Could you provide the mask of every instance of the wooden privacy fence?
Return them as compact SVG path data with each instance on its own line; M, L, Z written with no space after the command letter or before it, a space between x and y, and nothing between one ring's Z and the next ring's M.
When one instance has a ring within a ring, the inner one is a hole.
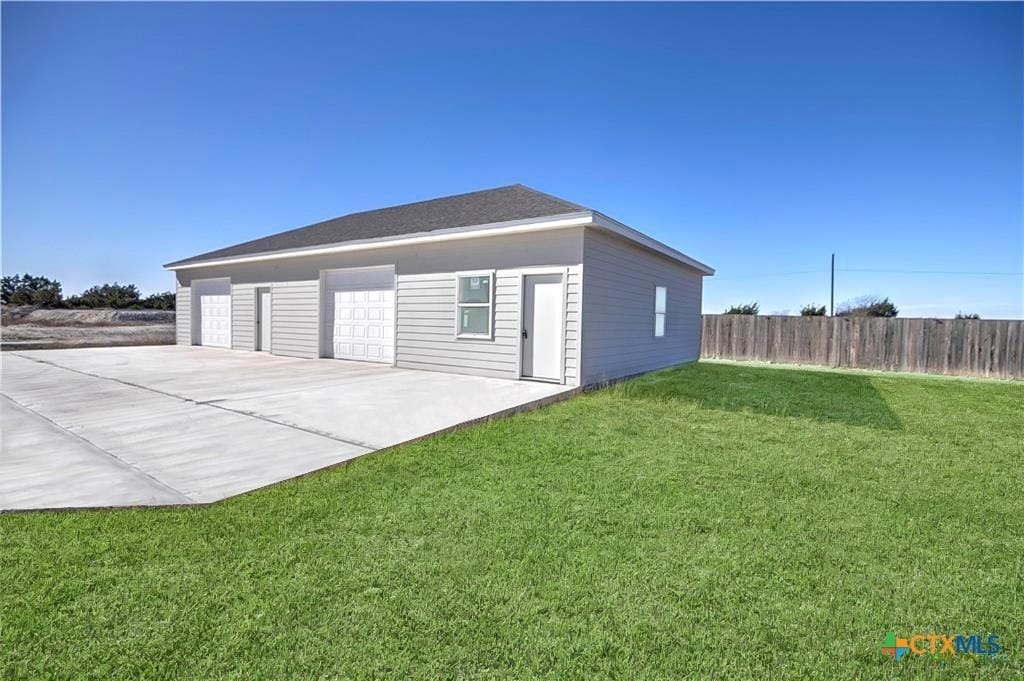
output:
M1020 379L1024 378L1024 320L963 320L939 319L766 316L754 315L703 315L701 358L747 360L822 365L826 366Z

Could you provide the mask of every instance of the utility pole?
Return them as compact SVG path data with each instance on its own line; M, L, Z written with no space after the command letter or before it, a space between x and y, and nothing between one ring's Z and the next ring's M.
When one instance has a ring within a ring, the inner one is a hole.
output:
M830 299L830 316L834 316L834 298L835 276L835 254L833 253L831 257L831 276Z

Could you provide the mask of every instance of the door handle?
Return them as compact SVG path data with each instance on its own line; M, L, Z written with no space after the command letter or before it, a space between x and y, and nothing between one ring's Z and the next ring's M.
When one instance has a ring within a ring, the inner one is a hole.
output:
M524 328L522 331L522 338L524 339L528 339L528 331Z

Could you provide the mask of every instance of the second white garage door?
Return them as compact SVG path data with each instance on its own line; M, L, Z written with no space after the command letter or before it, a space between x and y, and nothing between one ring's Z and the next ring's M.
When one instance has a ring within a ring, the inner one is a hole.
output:
M201 345L206 346L230 348L230 323L231 301L230 295L204 295L200 297L201 331Z
M229 279L210 279L193 281L193 310L198 312L198 316L193 322L193 344L226 348L231 348L231 285Z
M330 358L389 363L394 362L394 304L394 267L381 267L326 271L324 284L325 354Z

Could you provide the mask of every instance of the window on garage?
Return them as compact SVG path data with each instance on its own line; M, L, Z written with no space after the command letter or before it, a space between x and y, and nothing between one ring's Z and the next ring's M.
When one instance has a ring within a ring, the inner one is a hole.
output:
M665 334L665 322L667 299L667 288L662 286L655 286L655 314L654 337L663 337Z
M457 274L457 311L456 337L481 338L492 338L493 302L493 288L494 274L492 270L487 272L466 272Z

